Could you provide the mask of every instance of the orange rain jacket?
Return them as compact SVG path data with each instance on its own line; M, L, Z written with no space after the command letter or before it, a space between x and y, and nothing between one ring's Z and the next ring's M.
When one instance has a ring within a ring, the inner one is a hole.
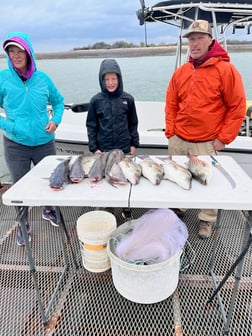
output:
M192 62L187 62L175 71L172 77L167 90L166 97L165 117L166 125L165 136L169 138L176 135L187 141L196 142L210 141L216 139L220 140L223 144L228 144L234 140L238 133L246 112L246 101L244 89L240 74L230 62L230 59L226 51L215 40L209 53L209 58L202 64L195 68Z

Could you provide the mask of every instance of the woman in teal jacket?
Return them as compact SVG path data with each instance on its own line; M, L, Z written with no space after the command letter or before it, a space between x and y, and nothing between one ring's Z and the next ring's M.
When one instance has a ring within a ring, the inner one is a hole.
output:
M56 154L55 144L54 140L55 136L55 130L61 121L64 108L64 103L63 98L48 75L38 70L36 66L35 54L28 36L26 33L18 32L8 34L3 44L3 48L7 54L8 69L0 70L0 106L4 109L6 117L0 117L0 128L3 129L3 142L5 159L11 175L13 184L16 182L30 170L32 165L36 165L41 159L48 155L52 155ZM49 221L56 226L57 222L56 214L54 208L46 207L43 212L43 218ZM18 229L17 244L23 246L24 241L20 225L18 225ZM51 104L53 113L50 116L47 109L47 103ZM30 226L28 222L28 209L27 212L27 231L30 232Z

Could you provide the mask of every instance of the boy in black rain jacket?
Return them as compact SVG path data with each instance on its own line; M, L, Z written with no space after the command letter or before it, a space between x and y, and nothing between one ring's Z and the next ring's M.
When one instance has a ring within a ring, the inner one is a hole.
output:
M128 93L123 91L123 82L120 68L117 62L113 59L104 59L100 65L99 78L101 92L92 97L89 106L86 124L88 135L90 152L96 153L108 151L115 149L120 149L126 154L134 154L139 145L138 122L134 98Z

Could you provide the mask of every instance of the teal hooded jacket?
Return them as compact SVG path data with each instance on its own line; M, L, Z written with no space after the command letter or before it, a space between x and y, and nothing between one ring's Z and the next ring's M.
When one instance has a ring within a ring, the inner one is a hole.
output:
M29 57L27 72L23 79L13 67L7 51L8 69L0 70L0 106L4 109L5 117L0 116L0 128L4 130L4 135L9 139L20 144L30 146L36 146L48 143L54 139L55 135L47 132L45 128L49 121L53 121L56 125L60 124L64 110L64 103L63 98L48 75L41 71L37 70L34 51L27 33L17 32L8 34L7 39L3 44L3 49L9 41L20 43L26 51ZM47 104L51 104L53 113L50 116L47 109Z

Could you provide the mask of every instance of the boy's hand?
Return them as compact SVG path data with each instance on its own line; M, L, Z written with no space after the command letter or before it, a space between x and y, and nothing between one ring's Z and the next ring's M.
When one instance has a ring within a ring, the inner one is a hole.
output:
M136 147L132 146L130 148L130 154L133 155L134 155L136 151Z

